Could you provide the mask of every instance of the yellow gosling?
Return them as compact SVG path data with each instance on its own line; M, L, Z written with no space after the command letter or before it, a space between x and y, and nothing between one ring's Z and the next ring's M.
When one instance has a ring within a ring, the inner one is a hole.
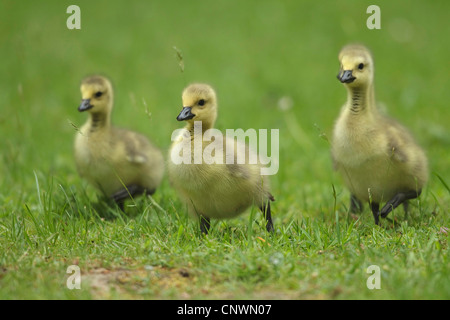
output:
M210 218L219 219L228 219L238 215L254 204L258 206L265 216L267 231L273 231L273 224L271 216L270 201L275 201L270 192L268 177L260 174L261 165L259 160L252 165L248 160L252 156L258 157L246 144L221 135L223 150L233 151L234 161L227 161L226 152L221 153L221 161L202 161L195 163L195 142L201 142L201 153L211 146L211 139L207 134L207 130L213 128L217 117L217 105L216 92L207 84L190 84L182 93L183 108L177 118L178 121L186 121L186 126L174 141L170 150L168 168L170 182L188 208L189 213L200 220L200 227L202 232L207 234L210 226ZM177 156L180 149L189 149L188 159L194 160L189 163L174 163L172 159ZM237 163L236 158L244 154L248 157L246 161L241 164Z
M113 89L109 80L104 77L96 75L84 79L81 84L82 102L78 109L81 112L88 112L89 116L87 121L76 134L75 145L75 162L80 175L106 195L114 200L123 211L124 209L124 200L143 194L153 194L161 182L164 171L164 160L161 152L142 135L135 132L111 126L111 114L113 106Z
M351 212L362 211L362 202L369 202L376 224L379 224L379 216L385 218L394 208L403 203L407 213L407 201L419 196L428 179L428 168L427 159L423 150L417 145L409 131L396 121L381 113L377 107L374 92L374 64L372 56L368 49L361 45L347 45L339 52L340 69L338 78L344 85L348 93L347 101L343 107L334 128L332 144L332 155L335 167L342 176L345 184L351 193L351 201L350 208ZM379 210L380 202L386 204Z

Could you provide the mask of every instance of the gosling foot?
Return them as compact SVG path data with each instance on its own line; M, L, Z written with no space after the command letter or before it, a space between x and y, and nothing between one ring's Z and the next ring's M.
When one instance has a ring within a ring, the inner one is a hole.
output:
M156 191L154 190L148 191L147 189L135 184L131 184L133 185L126 186L125 188L118 191L111 196L111 197L116 203L123 212L124 210L124 204L125 200L129 199L142 194L151 195Z
M394 209L398 206L403 203L407 205L404 205L405 213L407 213L408 207L406 200L417 198L421 193L421 190L418 191L410 191L397 193L392 199L387 202L380 212L380 217L384 218Z

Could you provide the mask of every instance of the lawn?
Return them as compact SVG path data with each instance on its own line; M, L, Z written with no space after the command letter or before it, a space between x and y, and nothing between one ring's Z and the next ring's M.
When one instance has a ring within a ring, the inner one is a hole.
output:
M448 1L378 1L381 12L381 30L369 30L366 26L368 1L171 1L76 1L81 10L81 30L69 30L66 25L68 1L20 1L4 0L0 2L0 178L0 299L450 299L449 227L450 175L449 42ZM173 131L181 126L175 119L181 108L181 92L190 82L208 82L218 91L219 115L216 126L220 129L279 129L279 172L271 177L275 233L268 234L261 213L254 207L236 219L212 222L210 235L201 235L198 223L187 216L186 210L166 178L152 198L140 198L127 202L126 214L108 203L76 173L73 155L73 140L87 115L76 111L81 99L79 85L83 76L98 73L110 76L115 88L114 124L144 133L167 154ZM361 216L348 213L349 194L331 165L329 140L334 122L347 95L336 77L339 67L337 56L342 46L350 42L363 42L373 51L376 66L375 91L381 107L409 128L426 151L430 161L430 179L420 198L412 201L408 218L400 207L377 227L367 204ZM81 273L81 289L69 289L67 268L77 264ZM380 289L368 289L369 265L379 268ZM181 70L179 52L185 68Z

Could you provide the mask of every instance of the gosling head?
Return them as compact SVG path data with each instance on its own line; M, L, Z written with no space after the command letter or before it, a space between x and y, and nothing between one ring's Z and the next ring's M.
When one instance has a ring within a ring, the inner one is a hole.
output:
M177 121L187 121L191 123L196 121L200 121L207 126L212 127L217 117L217 100L215 91L211 86L204 84L192 84L183 90L182 97L183 109L177 117Z
M344 47L339 53L340 69L339 73L337 76L338 80L340 81L350 88L355 88L366 87L371 84L373 80L374 68L373 59L371 53L365 46L353 44Z
M80 112L87 111L91 113L107 113L111 111L112 105L113 95L112 86L109 80L101 76L96 75L85 78L82 82L80 90L82 95L82 101L78 109Z

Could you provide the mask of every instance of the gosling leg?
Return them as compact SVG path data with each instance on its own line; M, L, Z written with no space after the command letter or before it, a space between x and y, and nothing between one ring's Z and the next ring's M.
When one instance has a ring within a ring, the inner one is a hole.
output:
M200 229L203 234L207 235L209 231L210 227L210 219L201 215L200 218Z
M361 213L363 210L363 204L360 200L356 198L356 196L352 194L350 200L350 213Z
M270 202L270 200L268 200L266 205L262 205L260 208L260 209L264 216L267 222L266 223L266 230L269 232L273 232L274 230L273 223L271 215Z
M405 201L404 203L403 201L403 205L405 217L406 220L408 218L409 208L409 201Z
M417 191L410 191L397 193L392 199L387 202L380 212L381 217L386 218L387 215L394 209L401 204L410 199L412 199L416 198L421 194L421 190Z
M111 197L116 203L123 212L124 212L124 204L125 200L131 198L129 197L134 197L143 194L143 193L151 195L155 192L155 190L147 191L147 189L135 184L127 186L125 188L118 191L111 196Z
M373 203L370 203L371 208L375 222L376 225L379 225L379 204L377 203L371 202Z

